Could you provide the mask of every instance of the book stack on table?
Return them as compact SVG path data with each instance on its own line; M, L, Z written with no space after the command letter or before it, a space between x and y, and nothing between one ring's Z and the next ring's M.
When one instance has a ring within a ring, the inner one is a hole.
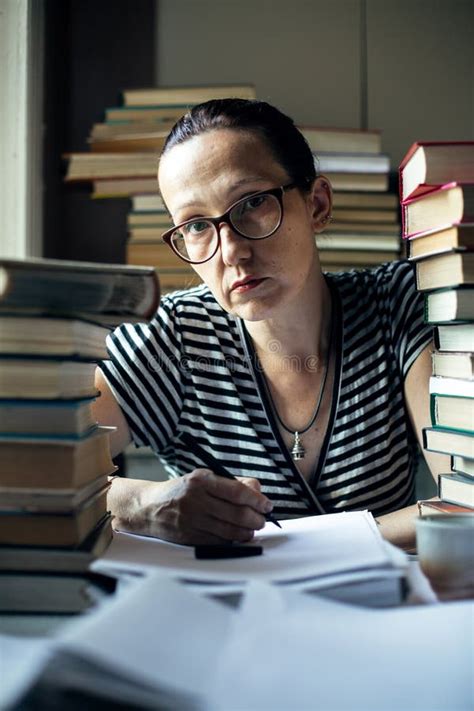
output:
M97 361L108 357L105 342L110 326L128 318L148 317L156 309L158 298L156 275L153 269L48 260L3 260L0 265L0 611L62 609L55 588L72 595L72 611L86 607L89 600L83 589L87 582L78 575L86 570L93 559L104 552L112 538L111 517L107 509L108 476L116 470L110 455L109 436L113 428L97 426L91 405L100 393L95 389L94 379Z
M412 146L400 167L400 194L402 202L402 236L408 240L408 255L415 265L418 289L425 294L425 320L435 326L435 351L432 356L432 375L430 382L432 427L424 429L424 444L428 450L451 454L452 472L439 475L438 492L440 501L423 501L418 503L421 515L441 513L474 513L474 142L440 143L417 143Z
M130 197L131 209L127 216L127 228L128 236L126 254L127 264L146 265L155 267L159 276L161 288L164 293L178 289L189 288L200 283L200 279L190 265L179 258L161 238L162 234L173 225L160 195L156 190L156 194L138 194Z
M398 199L396 195L388 192L390 167L389 157L382 153L381 136L380 131L299 126L314 154L316 171L328 177L333 189L333 201L332 220L323 233L316 236L322 266L325 271L337 271L369 267L398 258L400 251L400 233Z

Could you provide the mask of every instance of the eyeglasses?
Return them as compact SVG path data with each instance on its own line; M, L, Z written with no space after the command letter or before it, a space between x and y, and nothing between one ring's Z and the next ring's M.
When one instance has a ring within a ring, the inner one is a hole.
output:
M296 187L296 183L290 183L277 188L261 191L247 196L234 203L222 216L201 218L188 220L163 233L162 238L180 258L189 263L196 264L204 263L212 258L218 250L220 245L220 224L228 224L239 236L252 240L260 240L269 237L277 231L283 221L283 193Z

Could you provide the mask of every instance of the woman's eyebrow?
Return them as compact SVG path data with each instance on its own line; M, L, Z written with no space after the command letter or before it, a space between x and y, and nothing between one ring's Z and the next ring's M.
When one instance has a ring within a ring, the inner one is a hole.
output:
M268 182L269 178L260 176L249 176L236 181L232 187L232 192L237 189L242 187L250 183L260 182L263 183ZM181 203L176 210L177 213L192 208L196 209L196 201L192 199L190 201ZM259 191L255 188L243 193L238 197L232 200L229 204L232 204L240 199ZM196 217L210 216L209 213L197 213L183 221L187 221Z
M248 183L255 182L266 182L268 179L268 177L256 176L249 176L237 181L234 184L235 187L239 187Z

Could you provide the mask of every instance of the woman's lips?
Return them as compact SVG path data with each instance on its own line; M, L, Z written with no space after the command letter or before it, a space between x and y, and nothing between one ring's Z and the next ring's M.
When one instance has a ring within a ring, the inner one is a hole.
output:
M235 282L231 289L231 291L238 293L244 293L249 291L255 288L261 284L265 279L264 277L260 278L249 278L241 281Z

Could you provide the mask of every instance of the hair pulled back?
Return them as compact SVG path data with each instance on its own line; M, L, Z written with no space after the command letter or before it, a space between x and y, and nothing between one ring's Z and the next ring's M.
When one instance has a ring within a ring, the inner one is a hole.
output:
M296 127L292 119L264 101L227 98L208 101L195 106L176 123L167 138L162 151L162 156L174 147L194 137L216 129L230 129L258 134L263 139L277 161L286 171L291 181L296 183L303 190L309 189L316 176L314 160L312 153L304 137Z

